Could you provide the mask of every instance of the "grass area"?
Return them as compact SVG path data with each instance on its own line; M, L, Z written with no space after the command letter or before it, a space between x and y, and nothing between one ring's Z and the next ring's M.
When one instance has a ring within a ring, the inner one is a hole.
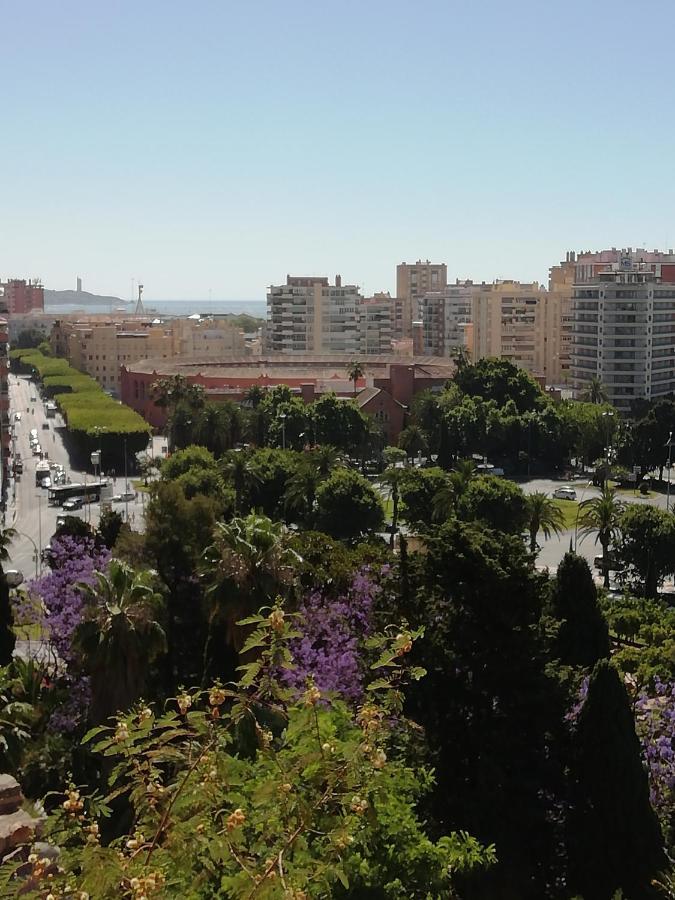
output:
M657 496L657 492L651 491L644 493L631 487L621 487L617 482L610 482L610 486L616 490L620 494L626 496L634 496L638 498L642 497L647 498L652 498Z
M560 509L563 514L564 520L564 528L568 530L574 529L576 524L579 505L578 501L574 501L559 499L554 499L553 501L554 505Z
M131 482L134 489L138 492L149 493L150 489L150 484L146 485L143 479L132 479Z

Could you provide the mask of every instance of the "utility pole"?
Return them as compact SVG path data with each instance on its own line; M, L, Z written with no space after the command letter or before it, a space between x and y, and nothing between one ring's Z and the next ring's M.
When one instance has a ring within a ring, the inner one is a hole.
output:
M127 458L127 441L125 437L123 441L124 453L124 463L125 485L125 519L128 525L129 520L128 507L128 481Z

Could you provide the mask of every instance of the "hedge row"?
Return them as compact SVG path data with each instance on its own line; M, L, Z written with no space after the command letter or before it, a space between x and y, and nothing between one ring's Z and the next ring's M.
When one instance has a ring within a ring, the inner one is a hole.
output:
M12 350L9 355L23 365L31 366L43 381L44 391L55 399L63 414L70 431L83 433L89 437L98 437L102 432L111 435L137 435L146 443L150 428L145 420L133 410L110 397L93 378L75 369L64 359L47 357L33 348Z

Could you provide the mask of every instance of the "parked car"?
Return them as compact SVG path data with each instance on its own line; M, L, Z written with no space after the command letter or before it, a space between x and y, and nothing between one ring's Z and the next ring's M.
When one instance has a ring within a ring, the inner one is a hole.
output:
M23 462L20 458L16 458L14 462L14 468L15 474L22 474L23 472Z
M5 578L8 586L13 587L17 587L23 582L24 578L23 574L20 570L10 569L5 571Z
M22 414L20 412L16 412L14 417L16 422L20 422L22 418Z
M135 491L127 491L119 494L115 495L111 498L113 502L128 502L132 501L136 499L137 495Z
M42 479L40 483L40 487L47 489L49 489L52 485L52 480L50 476L46 476L46 477Z
M48 422L43 422L41 426L42 429L45 430L49 430L50 426Z
M74 510L81 509L84 504L84 497L74 497L67 500L63 502L63 510Z
M33 444L32 451L32 452L34 456L41 456L42 452L42 451L41 447L39 443Z
M561 499L573 501L576 500L577 495L575 489L568 487L561 487L556 489L553 493L553 497L557 499Z
M32 402L36 402L37 399L35 394L31 394L30 397L30 401Z

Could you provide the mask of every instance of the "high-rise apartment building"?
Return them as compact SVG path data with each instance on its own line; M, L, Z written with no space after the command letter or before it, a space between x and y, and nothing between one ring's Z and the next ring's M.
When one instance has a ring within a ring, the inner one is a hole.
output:
M623 251L603 251L607 258L600 261L590 260L582 254L578 256L573 298L572 378L576 395L580 397L594 375L605 385L609 401L620 409L628 411L632 400L639 398L655 398L675 392L675 257L670 254L629 250Z
M359 340L359 352L364 355L387 354L392 351L392 344L395 309L394 301L388 292L381 292L362 300L358 306Z
M20 279L10 279L5 283L0 282L0 290L4 296L3 301L9 315L28 313L32 311L44 311L44 289L38 278L27 281Z
M472 321L473 282L469 281L459 281L440 290L427 292L419 299L423 334L423 354L449 358L454 356L460 348L466 348L469 335L468 327Z
M400 326L401 332L395 336L407 338L412 337L412 322L421 319L420 299L424 294L443 290L447 285L447 267L446 263L436 264L429 261L418 260L413 264L408 264L404 262L398 265L396 271L396 296L402 305Z
M336 276L335 285L330 285L327 277L296 277L288 275L285 285L270 287L267 296L267 319L265 333L265 345L268 350L287 353L325 353L334 352L358 354L361 348L361 334L359 324L359 308L364 299L355 285L342 285L340 276Z
M543 344L540 339L542 308L547 296L545 289L537 283L522 283L514 281L498 281L474 286L472 302L473 344L471 355L474 361L487 356L504 358L532 373L543 374Z

